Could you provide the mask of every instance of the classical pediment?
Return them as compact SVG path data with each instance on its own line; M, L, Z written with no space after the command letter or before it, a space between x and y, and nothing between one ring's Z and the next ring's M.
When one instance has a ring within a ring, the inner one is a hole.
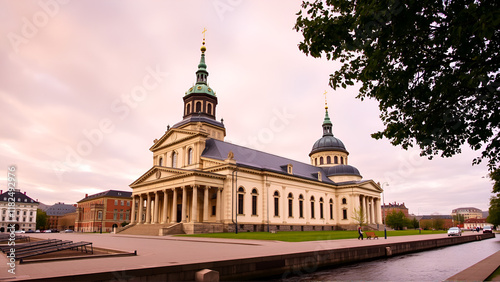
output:
M150 151L154 151L161 148L169 146L173 144L187 140L196 136L202 135L203 136L207 136L208 134L198 131L189 130L173 128L169 130L159 139L160 140L156 139L154 140L154 144L150 149Z
M171 168L169 167L164 167L154 166L135 181L131 184L130 185L131 187L142 184L150 182L160 181L166 179L168 179L185 175L190 172L182 169Z

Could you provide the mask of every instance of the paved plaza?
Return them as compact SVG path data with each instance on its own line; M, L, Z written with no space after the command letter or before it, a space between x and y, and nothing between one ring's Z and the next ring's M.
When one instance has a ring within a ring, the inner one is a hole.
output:
M206 262L288 254L352 247L367 246L381 244L403 242L426 239L443 238L448 236L444 234L422 235L383 238L376 240L362 240L352 239L321 241L293 242L201 238L192 238L169 236L160 237L156 236L141 236L106 234L57 233L47 234L32 234L33 237L44 239L50 238L76 241L86 241L93 242L94 247L106 248L129 252L137 251L137 256L116 257L44 262L40 263L17 264L15 276L7 272L7 260L5 255L0 256L0 280L19 280L31 278L40 278L57 276L72 275L101 272L112 272L118 279L122 278L122 270L177 265Z

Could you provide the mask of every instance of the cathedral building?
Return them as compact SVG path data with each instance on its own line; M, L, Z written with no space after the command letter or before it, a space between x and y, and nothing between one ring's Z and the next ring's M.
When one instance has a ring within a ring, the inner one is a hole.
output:
M206 232L332 230L356 229L361 215L364 223L373 229L382 223L381 208L381 187L372 180L363 180L359 170L349 164L349 153L341 140L334 136L326 105L325 116L321 125L323 134L313 145L309 154L310 164L304 163L253 149L225 142L226 129L222 121L216 120L217 99L216 92L207 84L208 73L205 58L206 47L204 41L196 75L196 82L184 95L183 119L165 132L149 149L153 153L152 167L130 185L132 191L131 223L122 232L126 234L146 234L159 235L181 233L202 233ZM318 121L318 133L321 128Z

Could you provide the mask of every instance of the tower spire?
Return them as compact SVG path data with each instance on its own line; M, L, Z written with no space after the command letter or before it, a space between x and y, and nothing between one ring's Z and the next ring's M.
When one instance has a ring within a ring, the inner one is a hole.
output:
M203 38L202 47L200 48L201 52L201 55L200 62L198 65L198 69L196 73L197 79L196 84L203 84L207 85L207 80L208 74L207 69L206 71L207 66L205 62L205 53L206 49L205 44L205 34L207 30L205 27L202 33L203 33Z
M322 127L323 127L323 136L333 136L332 130L332 126L333 126L328 114L328 107L327 102L327 98L326 96L327 92L326 90L323 94L325 95L325 116Z

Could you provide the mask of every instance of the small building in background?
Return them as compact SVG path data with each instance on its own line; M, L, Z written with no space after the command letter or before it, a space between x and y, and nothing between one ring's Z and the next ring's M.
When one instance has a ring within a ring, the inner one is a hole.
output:
M382 211L383 223L385 223L386 216L394 211L397 212L402 211L405 216L405 217L409 218L409 215L408 208L406 207L404 202L400 204L395 202L394 203L390 203L382 205Z
M444 230L449 229L449 228L454 226L452 216L450 215L425 215L421 217L420 222L420 226L422 229L431 230Z
M113 190L110 190L91 195L86 194L84 198L77 202L76 218L75 223L75 231L84 232L111 232L115 228L120 227L123 222L129 223L130 221L131 198L132 192Z
M478 226L481 230L485 226L493 226L493 224L489 223L487 223L486 218L469 218L464 221L464 225L463 228L467 230L476 229Z
M4 191L0 190L0 232L7 232L7 227L11 224L15 224L15 229L27 231L36 229L36 219L39 202L29 197L26 192L22 193L18 188L14 192Z
M72 205L59 202L53 205L46 208L46 212L48 220L49 229L53 229L62 230L74 228L74 222L66 222L63 229L63 227L59 222L61 218L67 214L75 213L77 205L75 204Z
M453 209L451 215L452 217L456 217L458 215L463 216L463 219L466 220L472 218L483 218L483 213L480 209L472 207L460 207L462 208Z

